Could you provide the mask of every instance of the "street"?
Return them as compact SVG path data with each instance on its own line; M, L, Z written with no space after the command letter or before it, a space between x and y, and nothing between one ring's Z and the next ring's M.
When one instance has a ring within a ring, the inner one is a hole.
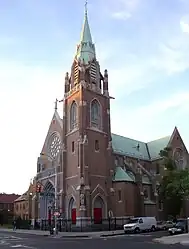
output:
M54 248L58 249L62 248L71 249L75 249L77 246L77 249L98 249L96 248L111 249L124 248L126 247L130 249L145 249L148 247L151 249L165 249L170 248L177 249L182 248L185 246L177 245L165 245L153 242L153 239L162 235L158 233L141 234L137 235L119 235L114 237L94 238L96 237L82 238L55 238L48 236L22 234L11 232L0 232L0 249L16 248L25 249L23 248L34 249L50 249Z

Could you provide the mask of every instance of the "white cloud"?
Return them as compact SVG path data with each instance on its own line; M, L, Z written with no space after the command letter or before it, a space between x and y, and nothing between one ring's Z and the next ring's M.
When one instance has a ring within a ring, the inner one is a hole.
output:
M184 40L181 36L179 41L178 39L175 40L177 44L175 48L170 45L173 44L174 38L169 42L162 44L162 42L159 46L159 54L158 52L156 56L155 55L151 62L154 67L158 70L163 70L166 74L171 75L175 73L183 72L189 68L189 59L188 61L189 53L189 48L187 44L189 40Z
M3 168L3 175L8 176L10 184L7 185L7 177L2 178L0 182L0 190L4 189L8 192L16 191L17 192L25 191L27 188L29 183L29 179L35 175L36 171L36 162L44 141L54 110L54 102L55 98L62 98L64 87L64 69L54 71L51 69L36 67L31 67L20 64L8 63L6 64L0 63L3 70L0 71L0 81L1 85L0 98L0 108L1 122L0 126L1 134L1 140L0 149L2 157L1 158L1 171Z
M126 20L130 18L133 14L139 7L141 2L141 0L118 0L115 2L116 1L112 1L111 10L111 16L116 19ZM120 9L117 11L115 11L115 9Z
M132 15L130 14L132 13L122 11L120 12L116 12L112 14L112 17L116 19L125 20L129 19Z
M180 109L185 108L186 105L189 105L189 92L182 92L171 95L170 97L163 100L160 100L156 102L151 103L150 105L144 106L141 107L137 109L137 115L142 115L144 114L149 117L157 116L157 115L161 114L171 108L177 108L177 111L180 111Z
M152 66L145 61L142 64L142 61L138 60L139 61L132 64L125 63L125 65L122 65L121 68L109 70L109 77L110 89L112 93L116 95L116 97L121 97L121 95L128 95L134 92L146 87L148 84L152 82L155 77L155 72L154 75L150 72Z
M189 33L189 15L185 16L181 19L180 24L181 30L185 33Z
M189 142L187 138L188 127L183 125L189 123L189 92L180 92L172 95L165 99L154 102L152 102L148 105L132 108L131 106L130 109L126 106L123 108L118 107L112 103L112 130L113 132L143 141L150 141L164 136L171 135L175 125L179 128L183 137L187 147L189 146ZM174 115L169 116L169 120L168 121L169 110L174 110ZM117 120L120 120L121 116L121 122L118 126ZM184 119L179 118L184 116ZM181 127L184 129L180 130L180 128Z

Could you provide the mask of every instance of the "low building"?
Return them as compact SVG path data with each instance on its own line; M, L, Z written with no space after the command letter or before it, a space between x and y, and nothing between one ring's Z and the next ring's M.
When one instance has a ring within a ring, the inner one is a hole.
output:
M1 225L10 222L13 217L14 211L14 202L20 195L15 194L11 194L1 193L0 196L0 221Z
M14 216L16 217L20 217L22 219L26 220L31 219L32 205L33 188L33 184L31 182L30 185L27 191L22 195L17 198L14 202Z

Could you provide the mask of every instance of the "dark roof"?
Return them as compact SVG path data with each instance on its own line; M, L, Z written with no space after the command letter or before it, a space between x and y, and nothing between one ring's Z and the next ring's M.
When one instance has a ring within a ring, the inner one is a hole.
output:
M0 203L13 203L19 196L20 198L20 195L12 194L0 194Z

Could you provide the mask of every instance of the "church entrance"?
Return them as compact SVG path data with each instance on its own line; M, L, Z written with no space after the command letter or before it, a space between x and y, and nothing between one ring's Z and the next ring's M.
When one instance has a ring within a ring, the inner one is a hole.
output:
M72 208L72 224L76 224L76 208Z
M40 195L40 218L43 219L48 219L49 223L53 217L53 213L55 197L55 192L54 187L50 181L48 181L45 185L43 191Z
M68 211L69 212L68 216L69 214L69 219L71 219L72 223L72 224L76 224L76 217L77 219L76 212L76 204L74 198L73 197L70 199Z
M97 224L101 224L102 222L104 210L104 203L101 197L99 196L95 198L93 211L94 223Z

